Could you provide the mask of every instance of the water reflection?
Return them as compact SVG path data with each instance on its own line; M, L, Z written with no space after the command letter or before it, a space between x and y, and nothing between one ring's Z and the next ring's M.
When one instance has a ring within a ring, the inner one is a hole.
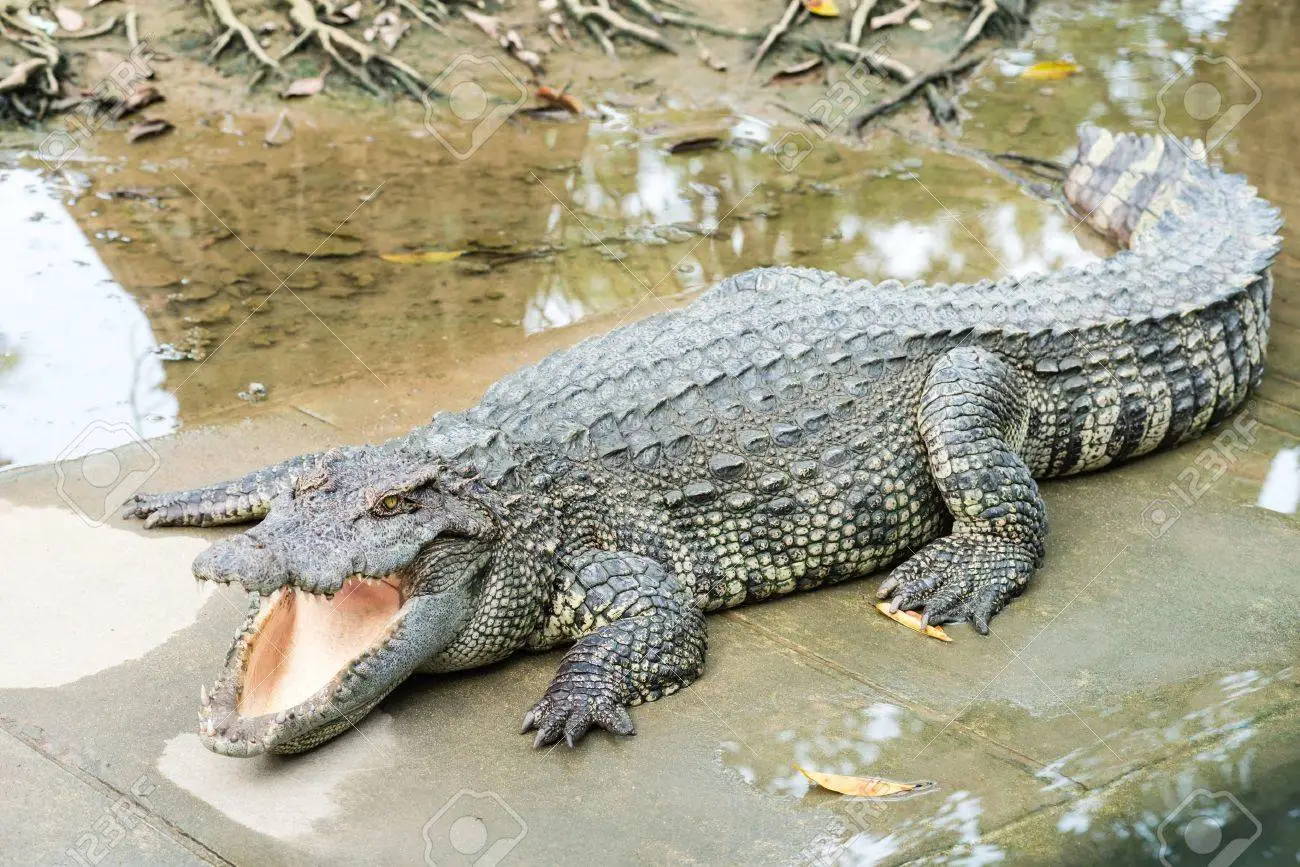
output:
M1273 459L1259 494L1257 505L1270 510L1291 514L1295 513L1300 506L1300 448L1282 449Z
M147 437L165 434L177 425L178 403L164 388L163 362L153 353L156 343L151 324L134 297L117 282L63 202L36 173L15 168L0 173L0 259L8 270L0 328L0 463L24 464L79 455L129 442L133 431ZM129 243L129 238L118 236L115 243Z

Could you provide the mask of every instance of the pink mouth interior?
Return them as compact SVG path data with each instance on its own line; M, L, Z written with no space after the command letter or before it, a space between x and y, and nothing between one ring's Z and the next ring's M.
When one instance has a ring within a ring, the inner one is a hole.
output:
M376 581L352 578L331 598L292 588L282 588L266 600L263 610L268 612L253 638L238 695L237 711L244 718L279 712L303 703L328 684L358 656L375 645L391 626L402 606L402 595L396 580Z

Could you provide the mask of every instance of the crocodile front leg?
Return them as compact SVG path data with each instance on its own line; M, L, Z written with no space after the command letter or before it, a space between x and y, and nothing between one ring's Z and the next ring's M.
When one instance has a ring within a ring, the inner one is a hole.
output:
M925 444L931 474L955 520L951 534L929 544L892 572L879 589L879 598L891 598L891 609L923 607L924 621L937 623L969 619L980 633L987 634L990 618L1021 592L1042 559L1047 528L1045 506L1029 470L1019 453L1026 437L1029 417L1027 386L1020 374L987 350L964 347L949 351L931 369L918 413L919 430Z
M275 465L257 470L238 479L190 490L157 494L137 494L124 504L122 514L123 518L143 518L145 528L173 526L210 526L257 521L266 516L275 497L292 490L299 480L314 471L324 453L315 453L296 457Z
M702 673L706 646L705 620L691 593L685 590L674 576L653 560L629 553L602 552L584 554L573 564L572 577L558 606L565 618L571 613L574 634L582 636L565 655L554 679L544 696L524 718L522 732L537 728L536 747L551 745L563 737L571 747L594 725L623 736L636 733L626 707L670 694L694 681Z

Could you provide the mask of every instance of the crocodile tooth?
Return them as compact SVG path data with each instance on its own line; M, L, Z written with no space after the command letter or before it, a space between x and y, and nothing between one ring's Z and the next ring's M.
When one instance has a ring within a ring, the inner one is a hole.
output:
M205 685L201 684L200 689L201 706L207 707L209 703L209 697Z

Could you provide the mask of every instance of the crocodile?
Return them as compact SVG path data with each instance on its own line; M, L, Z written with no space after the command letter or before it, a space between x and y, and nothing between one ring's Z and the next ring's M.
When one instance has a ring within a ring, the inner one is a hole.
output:
M701 676L706 660L706 613L864 576L892 566L875 595L934 624L964 621L986 634L992 617L1024 590L1045 555L1046 511L1035 480L1090 471L1188 441L1233 414L1262 376L1280 213L1242 179L1189 156L1187 142L1083 127L1063 184L1066 200L1117 250L1111 258L1046 274L954 285L877 283L799 267L757 268L723 280L689 305L594 337L497 381L478 404L382 444L337 447L196 490L135 496L124 511L149 526L261 523L212 545L193 562L196 578L243 586L250 606L213 689L203 691L198 730L207 748L232 756L305 751L348 729L414 672L453 672L489 664L521 651L567 646L553 681L522 720L537 746L576 742L593 728L633 735L628 707L675 692Z

